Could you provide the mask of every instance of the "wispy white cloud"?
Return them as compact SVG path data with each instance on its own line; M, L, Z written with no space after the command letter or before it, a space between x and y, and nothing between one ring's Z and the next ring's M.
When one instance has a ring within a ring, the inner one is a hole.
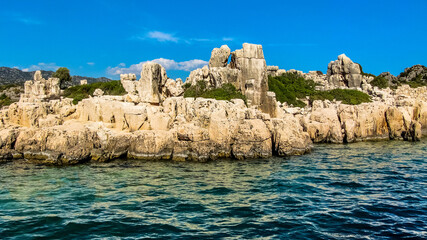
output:
M27 17L21 17L17 16L15 19L15 21L28 25L39 25L43 23L39 20Z
M39 70L46 70L55 71L60 67L55 64L57 63L39 63L36 65L32 65L26 68L22 68L21 70L25 72L27 72Z
M92 66L96 64L93 62L87 62L87 65Z
M154 39L160 42L178 42L179 38L175 37L173 34L157 31L150 31L152 32L148 32L147 37L151 39Z
M230 37L224 37L223 36L222 41L229 42L230 42L234 41L234 38Z
M235 41L235 39L231 37L213 38L187 38L174 35L176 34L159 31L150 31L144 34L132 36L130 39L133 40L139 40L144 41L151 40L155 40L159 42L164 42L183 43L187 44L200 43L207 42L205 43L219 42L217 43L224 42L230 42Z
M177 62L174 60L162 58L158 58L150 61L141 62L137 64L133 64L128 67L122 63L115 67L107 67L107 73L111 75L116 75L128 73L140 74L143 64L149 62L154 62L159 64L163 66L167 70L176 70L191 71L195 69L200 68L208 64L208 62L203 60L197 59L189 60L187 61Z

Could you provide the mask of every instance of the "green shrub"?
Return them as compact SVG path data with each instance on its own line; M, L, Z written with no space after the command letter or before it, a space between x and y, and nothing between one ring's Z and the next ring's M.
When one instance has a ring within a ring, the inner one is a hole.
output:
M73 98L73 103L76 104L83 99L93 95L93 92L98 88L99 88L104 91L105 96L106 95L122 95L126 94L126 92L122 85L120 81L111 81L107 82L98 82L90 84L76 86L70 87L64 90L63 96L71 98Z
M374 78L375 79L370 82L370 84L373 86L377 86L377 87L382 89L385 88L389 87L389 85L388 80L381 76L378 76Z
M239 91L235 87L235 86L229 83L225 84L220 88L208 88L205 81L198 81L193 87L188 83L184 85L184 97L195 97L212 98L217 100L221 100L242 99L246 102L246 97Z
M9 89L13 87L17 87L20 85L14 84L6 84L4 85L0 85L0 91L3 91Z
M275 77L269 77L268 81L269 87L269 91L272 91L276 93L276 99L281 102L286 102L296 107L304 107L305 103L297 99L299 98L303 98L310 95L314 93L316 84L311 80L306 80L300 75L296 73L286 73L282 75Z
M333 100L342 101L343 104L356 105L360 104L364 102L370 102L370 96L367 94L357 90L349 89L332 89L334 90L324 91L317 91L313 94L310 96L310 100L328 100L332 101Z
M297 99L304 98L308 96L311 100L326 100L326 99L331 101L335 99L345 104L353 104L351 105L359 104L363 102L370 102L370 96L362 92L356 90L344 89L336 89L328 91L321 91L315 90L316 84L311 80L306 80L301 76L295 73L286 73L281 76L275 77L269 77L269 91L272 91L276 93L276 99L281 102L285 102L291 104L295 107L304 107L305 103Z
M59 67L56 72L52 74L52 77L57 78L59 78L60 82L60 85L62 88L65 82L70 82L72 81L72 77L71 77L69 69L68 69L64 67Z
M4 93L0 95L0 107L7 106L11 104L12 103L14 102Z

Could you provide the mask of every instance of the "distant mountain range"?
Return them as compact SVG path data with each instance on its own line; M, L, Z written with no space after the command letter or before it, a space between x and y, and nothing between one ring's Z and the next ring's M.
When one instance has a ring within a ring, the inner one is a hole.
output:
M4 67L0 67L0 85L11 84L18 84L20 85L25 83L25 81L32 80L34 75L35 71L27 72L25 72L19 69L15 68ZM99 82L104 82L111 81L111 79L104 77L96 78L80 76L75 75L77 76L72 76L72 85L76 85L80 84L80 80L85 79L87 79L88 83ZM43 78L47 79L52 76L52 74L55 72L51 71L47 71L41 70L41 71Z

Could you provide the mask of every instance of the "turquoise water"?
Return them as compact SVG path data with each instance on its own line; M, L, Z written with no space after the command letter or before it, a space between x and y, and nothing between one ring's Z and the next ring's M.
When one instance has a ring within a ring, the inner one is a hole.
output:
M313 153L303 156L242 161L224 160L205 163L184 162L119 160L109 163L97 163L66 167L50 167L27 164L23 160L0 165L0 239L30 239L34 238L53 239L142 239L147 238L178 239L250 239L427 239L427 142L425 138L422 142L413 143L396 141L339 145L317 145Z

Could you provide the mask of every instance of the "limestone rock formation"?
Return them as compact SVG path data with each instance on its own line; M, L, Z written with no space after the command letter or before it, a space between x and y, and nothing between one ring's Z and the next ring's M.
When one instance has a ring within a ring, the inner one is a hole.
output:
M404 82L415 81L417 80L421 82L427 82L427 67L426 67L422 65L414 65L414 66L407 68L400 74L399 73L398 79L400 82Z
M372 97L372 102L355 105L347 105L337 101L314 101L304 108L291 108L286 104L277 102L274 93L268 91L267 75L279 74L279 67L266 67L261 45L244 44L243 49L233 52L230 64L224 66L225 56L218 49L213 54L212 66L193 71L187 80L191 85L201 80L214 87L230 83L243 92L250 102L248 107L241 98L228 101L199 98L182 98L182 79L168 79L164 68L155 63L145 63L138 81L135 74L121 74L121 81L128 94L124 96L106 96L96 89L93 97L86 98L74 106L72 99L56 97L60 92L58 79L44 80L40 73L36 73L33 80L27 82L20 101L0 110L0 162L21 158L38 163L59 165L72 164L88 161L108 161L122 157L137 159L170 159L178 161L196 160L205 161L224 157L242 159L303 154L311 150L313 142L341 143L385 139L398 139L415 141L427 135L427 87L411 88L406 84L395 89L365 89ZM356 64L344 56L340 56L339 60L330 64L327 76L318 72L303 73L289 70L320 83L325 83L324 88L332 86L329 81L338 79L338 84L348 88L350 80L355 87L354 75L361 75L355 68ZM368 81L362 78L362 87Z
M36 71L34 75L34 80L26 81L24 87L24 93L21 97L21 101L39 101L55 97L59 97L60 93L60 82L59 78L50 78L47 80L42 77L41 71Z
M227 45L223 45L219 48L214 48L211 54L211 57L209 62L209 66L210 68L219 67L226 67L227 65L231 50L230 49Z
M139 81L140 84L137 87L137 89L141 102L146 102L150 103L157 104L161 103L164 99L164 93L163 89L165 85L168 78L167 77L165 69L161 65L157 63L152 62L144 63L141 73L141 77Z
M174 96L178 96L183 95L182 80L180 79L176 81L172 79L168 79L166 71L160 64L152 62L148 62L143 65L141 73L141 78L137 82L135 74L120 74L120 80L124 88L128 93L127 100L135 103L142 102L154 104L160 104L165 98Z
M344 87L356 88L360 87L362 82L363 76L362 78L360 67L357 63L353 63L350 58L349 58L344 54L338 55L338 60L329 63L327 72L327 76L329 83L337 87L346 86Z
M247 108L242 100L218 101L213 99L173 97L168 98L158 106L147 103L135 104L124 101L126 97L101 96L101 97L84 99L76 106L72 105L70 100L65 105L58 100L39 105L27 103L14 103L2 120L7 125L3 139L0 143L5 146L3 158L10 158L21 155L34 161L50 164L71 164L92 159L94 161L106 161L126 154L129 158L148 159L198 160L203 161L220 157L234 157L240 159L273 156L273 146L278 155L301 154L311 149L311 142L294 117L290 114L287 120L279 119L272 121L269 116L255 109ZM292 129L283 128L289 126L288 121L292 122ZM16 128L16 126L27 126L31 128ZM74 106L74 110L64 110ZM71 143L72 147L66 148Z
M95 90L93 94L93 96L97 96L98 97L104 95L104 91L98 88L96 89Z
M388 82L389 86L393 85L393 83L397 81L398 78L393 75L389 72L384 72L382 73L378 76L383 77L387 80L388 80Z
M249 105L257 107L264 112L269 114L274 117L275 115L276 102L275 95L271 93L267 94L268 88L268 76L266 62L264 58L263 50L261 45L244 43L242 48L231 53L231 62L227 66L226 62L229 56L229 48L225 45L212 51L212 56L209 64L210 68L206 66L201 69L197 69L191 72L186 82L194 85L199 81L205 81L209 87L217 88L226 83L232 84L247 97Z

